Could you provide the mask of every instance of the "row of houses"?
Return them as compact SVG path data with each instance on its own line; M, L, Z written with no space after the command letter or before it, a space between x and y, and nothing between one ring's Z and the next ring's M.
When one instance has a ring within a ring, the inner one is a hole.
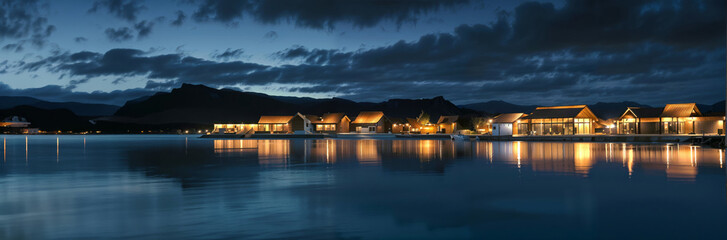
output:
M662 108L644 108L630 107L617 119L604 120L597 117L587 105L537 107L532 113L505 113L470 124L474 131L480 134L489 134L498 136L511 135L568 135L591 134L724 134L724 114L702 114L694 103L684 104L668 104ZM431 134L437 133L450 134L458 132L460 125L460 116L442 116L434 123L416 118L390 118L380 111L365 111L358 114L353 120L343 113L327 113L321 116L298 114L287 116L261 116L257 123L245 124L215 124L213 133L241 134L264 133L346 133L350 132L365 133L398 133Z
M257 123L245 124L246 123L234 124L215 124L213 133L220 134L284 133L346 133L350 132L365 133L420 133L424 134L435 133L443 133L450 134L457 131L457 122L458 116L441 116L436 123L423 123L413 118L400 119L398 118L390 118L380 111L365 111L360 113L352 120L344 113L326 113L321 116L313 115L306 115L299 113L288 116L261 116Z
M723 113L705 115L701 113L695 103L685 103L681 104L668 104L662 108L647 108L629 107L618 119L604 120L599 118L585 105L538 107L531 114L519 113L507 113L496 116L492 121L491 134L496 135L566 135L589 134L724 134L724 123L725 117Z

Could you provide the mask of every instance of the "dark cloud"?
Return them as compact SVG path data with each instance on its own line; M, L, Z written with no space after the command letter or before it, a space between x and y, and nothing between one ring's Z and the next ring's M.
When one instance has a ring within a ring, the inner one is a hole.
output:
M148 89L162 89L185 83L197 83L220 87L278 84L287 86L286 91L309 93L332 93L356 100L373 101L389 98L416 98L442 95L459 103L501 99L522 103L554 104L633 100L648 103L686 101L709 102L724 98L725 46L725 22L724 1L701 1L694 7L694 1L666 3L659 1L623 1L624 10L608 1L567 1L563 8L554 8L550 3L524 3L512 13L501 13L499 19L491 24L463 25L456 27L453 32L424 35L414 42L400 41L388 46L354 51L331 49L311 49L301 46L295 46L275 54L284 64L277 67L239 61L212 61L178 54L156 55L133 49L112 49L105 53L61 54L34 62L23 63L22 69L32 71L42 67L82 78L108 76L142 76L154 80L147 83ZM699 33L699 38L675 36L675 32L684 33L687 28ZM601 11L617 11L612 15L597 15ZM602 19L595 19L589 14L595 14ZM712 27L721 24L719 29ZM541 30L550 29L551 33Z
M88 39L84 37L78 37L74 38L74 41L77 43L83 43L88 41Z
M14 42L7 44L3 47L13 51L22 51L24 44L30 44L38 48L42 47L47 43L47 39L55 30L55 26L48 24L47 18L41 15L41 10L47 8L46 4L36 0L4 0L0 2L0 43L7 43L9 40Z
M175 12L176 16L175 20L170 23L174 26L180 26L183 24L187 17L184 12L180 11Z
M143 10L147 8L141 4L140 1L134 0L100 0L96 1L88 11L90 13L94 13L104 8L108 13L113 15L121 19L131 22L135 22L139 13Z
M269 39L273 40L278 38L278 36L277 32L274 31L270 31L265 34L264 34L263 38L268 39Z
M149 21L142 21L137 23L134 25L134 29L138 32L137 33L138 38L143 38L149 35L151 32L154 25L154 23Z
M121 42L129 40L133 38L134 37L133 32L130 28L126 27L123 27L119 28L108 28L104 31L108 39L115 42Z
M451 8L465 5L471 1L465 0L446 0L438 1L430 0L410 1L406 0L384 1L348 1L326 0L281 0L277 1L249 0L236 1L232 0L206 0L198 3L197 8L193 16L196 21L216 21L230 23L247 15L260 22L268 24L275 24L281 21L293 21L297 26L320 29L326 28L333 29L337 23L348 23L360 28L374 27L383 21L392 21L399 25L408 22L416 22L421 15L444 8Z
M50 85L38 88L16 89L9 87L7 84L0 82L0 95L5 96L29 96L38 98L43 100L50 101L69 102L67 101L82 102L103 103L107 104L122 105L128 100L150 95L154 94L154 91L136 88L137 89L118 90L107 92L98 91L90 92L82 92L72 91L76 86L71 86L65 87L57 85Z
M235 59L239 58L244 52L244 50L242 49L231 49L229 48L224 51L225 52L212 54L212 57L216 59L224 60Z

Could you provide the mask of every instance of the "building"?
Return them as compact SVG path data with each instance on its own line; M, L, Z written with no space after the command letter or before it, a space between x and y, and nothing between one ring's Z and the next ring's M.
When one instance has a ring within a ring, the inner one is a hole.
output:
M436 125L438 133L442 133L449 134L453 133L457 131L457 121L459 117L459 116L454 115L456 116L440 116L438 120Z
M364 111L359 113L355 120L351 122L351 129L359 133L385 133L391 131L391 121L385 116L383 112L379 111Z
M664 109L665 108L651 108L629 107L617 120L615 126L617 134L660 134L660 117Z
M303 114L297 113L298 114L287 116L261 116L257 124L256 132L283 133L299 133L301 134L311 132L311 121L307 119Z
M521 113L504 113L506 114L501 114L495 117L492 121L492 127L491 132L493 136L506 136L522 134L518 132L517 123L520 122L520 118L527 116L527 114Z
M563 106L541 107L536 108L530 115L521 118L516 131L521 134L526 133L530 135L564 135L587 134L595 134L595 124L598 120L594 113L585 105L574 105L572 106Z
M243 124L236 124L233 123L229 124L214 124L214 128L212 132L212 134L234 134L241 133L243 130Z
M391 132L394 133L400 133L409 132L409 125L407 121L401 118L389 118L389 121L390 119L392 125Z
M312 125L313 132L324 133L342 133L349 132L349 128L351 121L344 113L326 113L320 117L311 115L308 117Z
M724 130L724 114L713 114L703 115L699 110L695 103L681 103L679 104L668 104L663 108L643 108L629 107L616 122L617 134L723 134Z
M16 116L11 116L3 119L0 123L0 127L22 128L27 128L31 123L27 121L24 117Z

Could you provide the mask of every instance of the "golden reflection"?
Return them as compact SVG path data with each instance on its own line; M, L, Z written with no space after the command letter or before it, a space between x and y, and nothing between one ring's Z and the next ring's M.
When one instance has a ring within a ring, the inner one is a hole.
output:
M381 158L377 144L381 141L370 139L364 139L362 140L357 140L355 146L356 144L356 158L360 164L367 165L375 165L380 162Z
M517 143L517 149L516 147L517 155L517 167L520 168L521 168L521 142L517 141L519 142L515 142Z
M56 147L56 159L58 163L59 161L59 139L57 136Z
M28 163L28 138L26 135L25 140L25 156L26 166Z
M592 151L591 146L593 145L589 143L574 143L574 163L575 169L577 173L588 174L589 171L593 164L591 155Z
M287 164L290 157L291 150L290 145L290 140L272 139L270 140L256 140L258 145L257 149L259 161L259 164L264 165L274 165Z
M641 169L665 173L668 178L683 180L695 179L699 167L724 167L724 150L677 144L647 144L568 142L493 142L478 141L469 143L455 143L451 141L433 140L377 140L371 139L349 140L324 139L306 140L239 140L214 140L214 153L224 153L247 154L243 159L257 159L260 165L283 165L311 162L333 164L356 162L363 165L379 165L385 167L407 168L407 161L414 160L421 163L462 159L478 159L488 164L497 165L509 165L521 169L530 169L535 172L571 173L587 177L598 163L623 167L624 172L628 171L628 176L632 176ZM386 162L402 161L394 164L380 164ZM410 166L418 170L424 165ZM59 140L57 140L57 152L59 152ZM26 139L26 158L28 145Z

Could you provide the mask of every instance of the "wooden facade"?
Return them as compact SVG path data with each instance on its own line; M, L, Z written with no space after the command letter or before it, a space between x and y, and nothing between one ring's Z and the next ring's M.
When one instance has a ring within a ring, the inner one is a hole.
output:
M311 121L313 131L320 133L344 133L349 132L350 125L351 121L349 117L344 114L346 113L325 113L321 117L315 116L309 116L309 120Z
M457 121L460 117L455 115L453 116L440 116L440 117L437 122L437 132L440 133L451 134L456 132L457 130Z
M525 117L521 118L516 130L519 134L536 135L566 135L595 134L595 126L598 119L592 111L585 105L573 105L571 106L563 106L541 107L536 108L533 113Z
M520 134L518 131L518 123L521 122L520 118L527 116L527 114L521 113L504 113L506 114L501 114L497 116L492 120L491 130L492 136L505 136L516 135Z
M392 124L390 120L385 116L383 112L379 111L365 111L359 113L355 120L351 122L351 130L360 133L383 133L390 132Z
M701 113L695 103L682 103L680 104L668 104L663 108L645 108L629 107L619 118L616 123L617 134L723 134L724 114L706 116Z

